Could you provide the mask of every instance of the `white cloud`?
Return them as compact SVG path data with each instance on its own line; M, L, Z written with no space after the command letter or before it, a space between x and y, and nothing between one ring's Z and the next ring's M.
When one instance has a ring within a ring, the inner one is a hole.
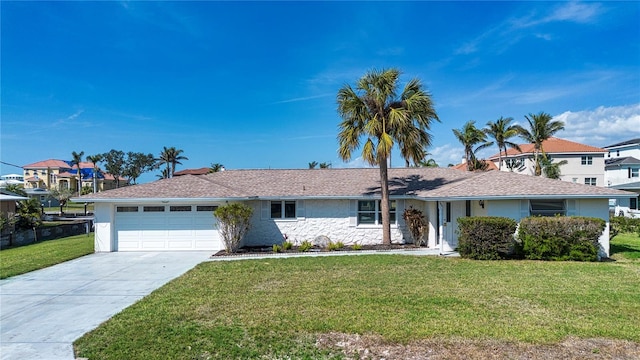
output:
M558 134L559 137L594 146L605 146L634 138L640 137L640 103L630 105L610 107L601 106L593 110L578 111L578 112L567 111L554 117L554 120L560 120L565 122L565 130Z
M592 21L601 13L601 5L597 3L570 2L555 9L550 15L543 19L543 22L562 21L567 21L581 23L587 23Z
M333 93L327 93L323 94L304 97L294 98L278 101L271 104L280 104L287 103L298 102L316 99L321 98L323 98L336 95Z
M427 158L433 158L440 167L447 167L448 164L459 164L461 161L464 154L464 150L462 146L449 144L445 144L445 145L429 149L429 153L432 155L428 155Z

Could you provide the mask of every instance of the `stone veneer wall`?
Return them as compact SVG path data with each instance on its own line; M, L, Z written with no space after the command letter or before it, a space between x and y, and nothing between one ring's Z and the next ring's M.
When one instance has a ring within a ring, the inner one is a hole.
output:
M279 244L283 242L285 233L290 242L296 245L306 240L313 241L317 236L324 235L334 242L340 241L347 245L358 244L365 245L382 244L382 231L381 226L350 226L349 213L351 200L337 199L335 200L304 200L304 218L282 220L262 219L261 208L261 201L254 201L246 203L254 208L254 213L251 224L251 228L243 245L252 246ZM398 225L391 225L391 235L393 243L403 243L412 241L410 235L406 230L402 218L403 208L399 208L397 213Z

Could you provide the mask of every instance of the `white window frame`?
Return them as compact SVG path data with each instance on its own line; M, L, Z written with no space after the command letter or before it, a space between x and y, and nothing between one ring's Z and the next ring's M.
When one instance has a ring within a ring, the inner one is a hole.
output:
M297 219L296 213L297 207L296 200L282 200L278 201L269 201L270 206L269 213L271 219L278 220L293 220ZM280 213L281 211L280 217L273 217L273 205L280 205ZM286 206L293 204L293 216L287 216Z
M630 178L636 178L640 177L640 169L638 168L631 168L630 171Z
M357 226L382 226L381 209L381 200L358 200L356 204L356 212ZM397 225L397 208L398 204L396 200L390 200L390 220L391 225ZM366 222L361 222L361 214L372 214L373 212L374 218L374 223ZM365 202L374 202L374 210L361 210L361 203Z
M581 165L592 165L593 163L593 156L582 156L581 159Z
M585 185L589 185L596 186L597 184L597 178L593 177L589 177L584 179L584 183Z

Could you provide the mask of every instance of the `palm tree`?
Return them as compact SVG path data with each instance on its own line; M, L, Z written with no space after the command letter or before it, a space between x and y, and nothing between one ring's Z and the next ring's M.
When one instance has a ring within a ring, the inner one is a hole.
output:
M439 167L435 159L431 158L426 160L421 160L416 163L416 166L419 167Z
M184 156L180 155L184 151L173 147L168 148L163 146L163 150L160 154L159 165L166 165L166 175L163 171L163 176L165 175L169 178L173 177L175 170L177 164L182 164L179 160L188 160L188 158Z
M541 112L538 114L530 114L525 117L529 125L529 130L519 126L519 136L528 142L534 144L535 175L539 177L542 173L540 152L545 156L545 155L542 143L546 140L551 137L557 132L564 129L564 122L558 120L554 121L548 113Z
M212 173L222 171L224 170L224 166L222 164L218 163L212 163L210 169L209 173Z
M102 161L103 158L101 154L98 154L94 155L88 155L85 159L93 164L93 193L97 193L97 180L98 170L97 163L101 161Z
M547 178L554 179L560 179L561 175L561 171L560 166L566 165L568 162L567 160L563 160L557 163L553 163L552 160L545 156L541 161L543 172Z
M453 129L453 132L457 139L463 144L465 153L465 158L468 170L471 171L475 170L478 163L475 156L475 153L480 150L493 145L493 142L488 142L485 132L475 127L475 121L471 120L464 124L463 129Z
M72 159L71 164L77 166L77 186L78 196L82 195L81 194L81 174L80 163L82 162L82 158L84 155L84 151L79 152L81 153L76 153L74 150L72 153Z
M323 162L319 164L319 168L322 169L327 169L331 167L331 164L326 162Z
M520 131L520 127L517 125L509 125L514 119L510 117L506 118L500 117L496 122L488 121L487 126L484 130L485 134L494 139L499 149L499 163L498 167L501 171L503 150L506 157L507 150L507 146L516 150L521 151L519 145L508 140L511 138L518 135Z
M317 161L313 161L309 163L308 164L308 168L311 169L315 169L315 168L318 164L318 162Z
M383 244L391 244L389 203L388 162L395 141L401 148L414 149L417 145L423 149L429 145L425 140L431 137L426 133L430 128L431 120L438 120L429 92L422 90L422 85L417 78L408 82L399 96L397 95L399 70L389 69L380 71L372 70L358 80L355 89L346 84L337 94L338 111L342 119L338 136L339 146L339 156L345 161L350 160L353 152L361 146L361 139L366 139L362 147L362 158L370 164L379 166L381 185L381 210L383 237ZM409 152L401 154L407 157Z

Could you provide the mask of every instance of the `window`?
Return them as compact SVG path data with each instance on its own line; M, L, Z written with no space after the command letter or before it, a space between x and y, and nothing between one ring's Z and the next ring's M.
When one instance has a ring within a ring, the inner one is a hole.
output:
M271 219L292 219L296 218L296 201L271 201Z
M219 206L200 205L199 204L196 208L196 211L201 212L211 212L215 211L218 207Z
M358 224L371 225L380 225L382 221L380 210L381 208L381 200L362 200L358 202ZM396 201L392 200L390 203L390 223L395 224L396 222Z
M628 168L629 178L638 178L640 174L640 169L636 168Z
M143 212L163 212L165 211L165 207L163 206L144 206L143 208Z
M190 212L191 210L191 206L170 206L170 212Z
M630 198L630 209L634 210L638 210L638 207L637 198Z
M119 206L116 208L116 212L138 212L138 206Z
M593 163L593 157L591 156L582 156L581 159L581 164L584 165L592 165Z
M583 182L587 185L591 185L595 186L596 184L596 178L585 178L585 182Z
M565 215L566 213L565 201L563 200L547 199L549 200L530 200L530 215L535 216L546 216Z

